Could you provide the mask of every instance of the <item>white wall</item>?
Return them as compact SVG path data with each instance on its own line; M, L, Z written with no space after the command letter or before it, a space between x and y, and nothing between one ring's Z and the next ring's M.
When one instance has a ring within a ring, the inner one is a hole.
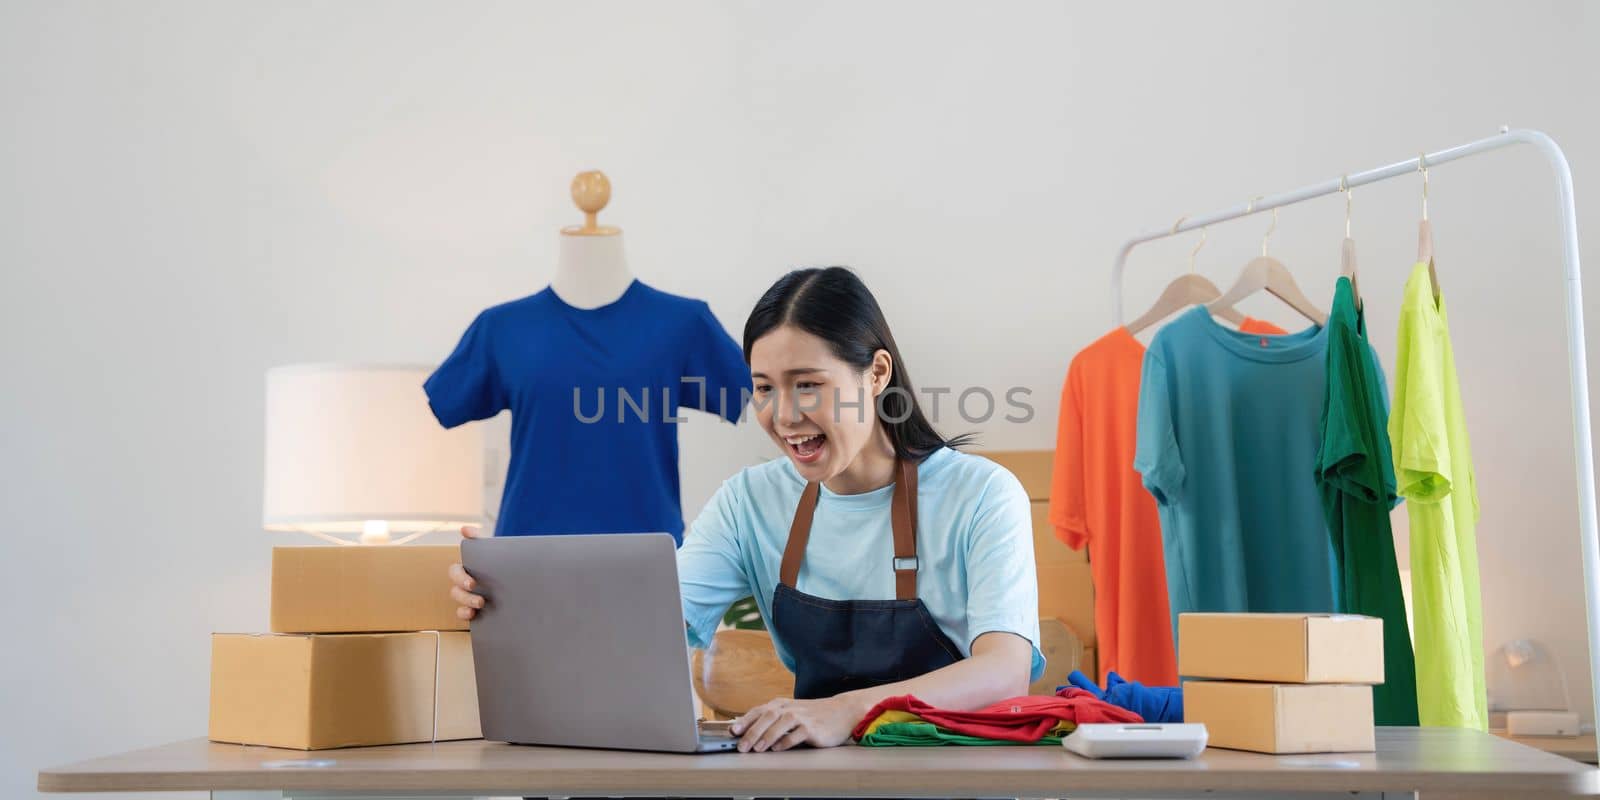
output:
M791 265L853 264L877 292L920 384L1032 388L1039 413L1031 423L980 428L990 447L1050 447L1059 385L1069 356L1108 328L1107 274L1122 238L1178 217L1492 133L1503 123L1547 129L1566 147L1576 170L1586 253L1600 261L1595 160L1600 158L1600 11L1582 3L1007 3L944 9L927 4L561 3L11 3L0 6L0 376L0 494L5 518L3 599L13 631L0 664L0 794L28 793L41 766L204 734L210 631L265 627L270 536L259 529L264 369L307 360L440 360L478 309L540 289L548 280L559 226L576 221L565 188L575 170L605 168L617 189L607 221L624 226L635 271L658 287L707 299L732 331L767 284ZM1588 709L1554 198L1548 169L1533 151L1514 151L1434 170L1432 210L1480 477L1487 640L1534 637L1555 648ZM1377 347L1391 358L1396 302L1415 248L1418 182L1406 180L1357 192L1355 228ZM1317 300L1331 295L1343 206L1332 198L1284 213L1273 246ZM770 453L757 430L696 421L683 431L685 504L692 513L727 474ZM1265 218L1214 230L1200 268L1224 283L1256 248ZM1137 252L1128 290L1131 314L1179 271L1190 240ZM1264 300L1252 309L1287 324L1293 319Z

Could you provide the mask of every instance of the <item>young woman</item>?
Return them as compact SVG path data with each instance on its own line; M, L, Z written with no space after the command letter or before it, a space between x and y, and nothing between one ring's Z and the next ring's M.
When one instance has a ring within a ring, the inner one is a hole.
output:
M795 699L775 699L746 713L731 726L742 751L785 750L801 744L824 747L846 743L855 724L882 698L909 693L944 709L974 709L1026 692L1045 667L1038 645L1037 591L1028 500L1018 480L991 461L955 451L965 438L943 439L922 412L897 347L876 300L857 276L843 267L791 271L765 293L747 320L742 343L754 384L755 418L787 457L743 470L723 484L688 530L677 560L690 644L707 647L723 614L735 600L754 595L782 660L796 675ZM450 571L461 618L470 619L485 604L470 576L457 564Z

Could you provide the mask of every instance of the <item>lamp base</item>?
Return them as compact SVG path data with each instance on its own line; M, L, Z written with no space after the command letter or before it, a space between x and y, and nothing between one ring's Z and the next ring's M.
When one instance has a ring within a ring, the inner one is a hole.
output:
M368 520L364 524L359 540L362 545L386 545L391 543L389 527L387 520Z
M1513 736L1560 736L1571 737L1579 735L1579 721L1577 713L1560 711L1511 711L1506 714L1506 732Z

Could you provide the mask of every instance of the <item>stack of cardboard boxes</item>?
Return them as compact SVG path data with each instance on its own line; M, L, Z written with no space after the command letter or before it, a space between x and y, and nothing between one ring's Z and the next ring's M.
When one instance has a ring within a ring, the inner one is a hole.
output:
M1211 746L1276 754L1374 751L1375 743L1372 685L1384 682L1382 620L1370 617L1324 614L1195 614L1179 615L1179 671L1186 679L1183 684L1185 721L1206 724Z
M270 633L213 634L209 738L215 741L311 750L340 747L465 739L480 737L474 668L467 623L457 618L448 591L447 568L460 559L458 546L280 546L273 551Z

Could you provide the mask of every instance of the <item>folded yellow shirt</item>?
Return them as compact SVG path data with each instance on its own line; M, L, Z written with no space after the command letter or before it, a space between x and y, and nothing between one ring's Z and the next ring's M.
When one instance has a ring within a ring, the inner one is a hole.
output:
M862 736L870 735L886 724L900 722L924 722L919 716L909 712L898 710L886 710L870 723Z

